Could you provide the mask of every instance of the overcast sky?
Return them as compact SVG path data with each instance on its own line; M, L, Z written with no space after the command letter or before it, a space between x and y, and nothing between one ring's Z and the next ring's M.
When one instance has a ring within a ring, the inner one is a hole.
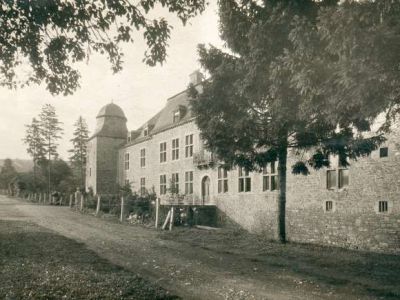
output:
M216 7L213 3L202 15L190 21L186 26L182 26L179 20L161 10L156 13L167 18L174 27L169 44L167 61L163 66L149 67L142 62L145 44L141 38L124 48L124 69L117 74L113 75L110 69L110 65L104 56L92 56L88 64L82 64L79 68L81 72L81 88L72 95L67 97L61 96L54 97L42 86L33 86L15 91L0 87L0 101L1 105L0 124L0 158L29 158L22 140L25 134L25 124L30 124L32 119L39 114L43 105L49 103L55 106L59 119L63 123L64 135L60 142L59 151L61 158L68 159L68 151L71 147L70 139L72 138L73 124L81 114L86 120L91 134L95 128L96 116L100 108L112 100L123 109L128 120L128 129L133 130L140 126L164 106L167 98L185 89L189 82L188 75L200 67L197 54L197 47L199 43L212 44L218 46L223 45L218 36L218 23Z

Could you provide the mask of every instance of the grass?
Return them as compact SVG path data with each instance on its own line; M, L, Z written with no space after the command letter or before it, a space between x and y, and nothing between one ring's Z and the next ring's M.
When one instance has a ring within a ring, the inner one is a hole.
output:
M56 234L51 231L30 223L18 221L0 221L0 299L145 299L178 299L178 297L171 295L165 290L143 279L134 273L112 264L84 246L85 245Z

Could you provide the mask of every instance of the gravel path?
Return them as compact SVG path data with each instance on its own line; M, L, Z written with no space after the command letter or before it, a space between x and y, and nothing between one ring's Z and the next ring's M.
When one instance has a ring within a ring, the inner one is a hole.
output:
M161 238L159 232L139 226L127 226L75 212L66 207L43 206L25 203L21 201L0 196L0 219L19 220L26 220L52 230L62 235L83 243L90 249L112 262L135 272L147 279L186 299L370 299L395 299L396 294L378 297L379 293L371 293L364 283L354 282L343 284L336 284L327 280L306 280L300 273L281 266L274 259L266 260L260 260L230 251L218 251L205 247L196 247L178 240Z

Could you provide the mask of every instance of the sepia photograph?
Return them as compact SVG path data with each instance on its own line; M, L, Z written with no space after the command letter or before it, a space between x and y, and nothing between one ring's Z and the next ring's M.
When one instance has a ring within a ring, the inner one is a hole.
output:
M400 0L0 0L0 300L106 299L293 300L400 300Z

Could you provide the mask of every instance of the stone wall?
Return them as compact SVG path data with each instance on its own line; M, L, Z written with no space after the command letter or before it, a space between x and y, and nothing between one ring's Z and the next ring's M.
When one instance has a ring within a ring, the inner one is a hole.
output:
M370 156L351 163L349 169L349 185L343 188L327 189L327 170L314 171L308 176L290 174L290 166L295 160L294 155L290 154L288 165L287 192L287 237L289 241L313 243L368 250L400 253L400 155L399 136L393 133L388 141L389 157L379 158L379 150L373 152ZM194 134L194 153L199 152L202 148L198 129L192 121L154 135L147 140L137 144L125 146L119 150L119 181L121 185L128 179L134 192L140 190L140 178L146 178L146 189L154 189L159 195L160 175L167 174L167 186L172 173L179 173L180 181L180 192L184 194L185 178L185 171L194 171L193 185L195 198L201 198L201 181L207 175L210 179L210 199L208 204L215 204L222 214L249 231L260 234L269 239L277 239L277 211L278 191L262 191L262 174L257 172L250 174L252 185L251 192L238 193L238 169L230 170L228 176L228 192L219 194L217 187L218 178L217 168L199 169L193 164L193 158L185 158L185 135ZM171 161L171 146L173 138L180 138L180 159L175 161ZM160 142L167 142L167 162L160 163ZM388 212L378 212L378 204L380 200L388 201ZM146 148L146 167L140 167L140 152L142 148ZM130 153L130 170L124 170L124 153ZM333 206L331 211L326 211L326 201L332 201ZM336 170L337 163L331 164Z

